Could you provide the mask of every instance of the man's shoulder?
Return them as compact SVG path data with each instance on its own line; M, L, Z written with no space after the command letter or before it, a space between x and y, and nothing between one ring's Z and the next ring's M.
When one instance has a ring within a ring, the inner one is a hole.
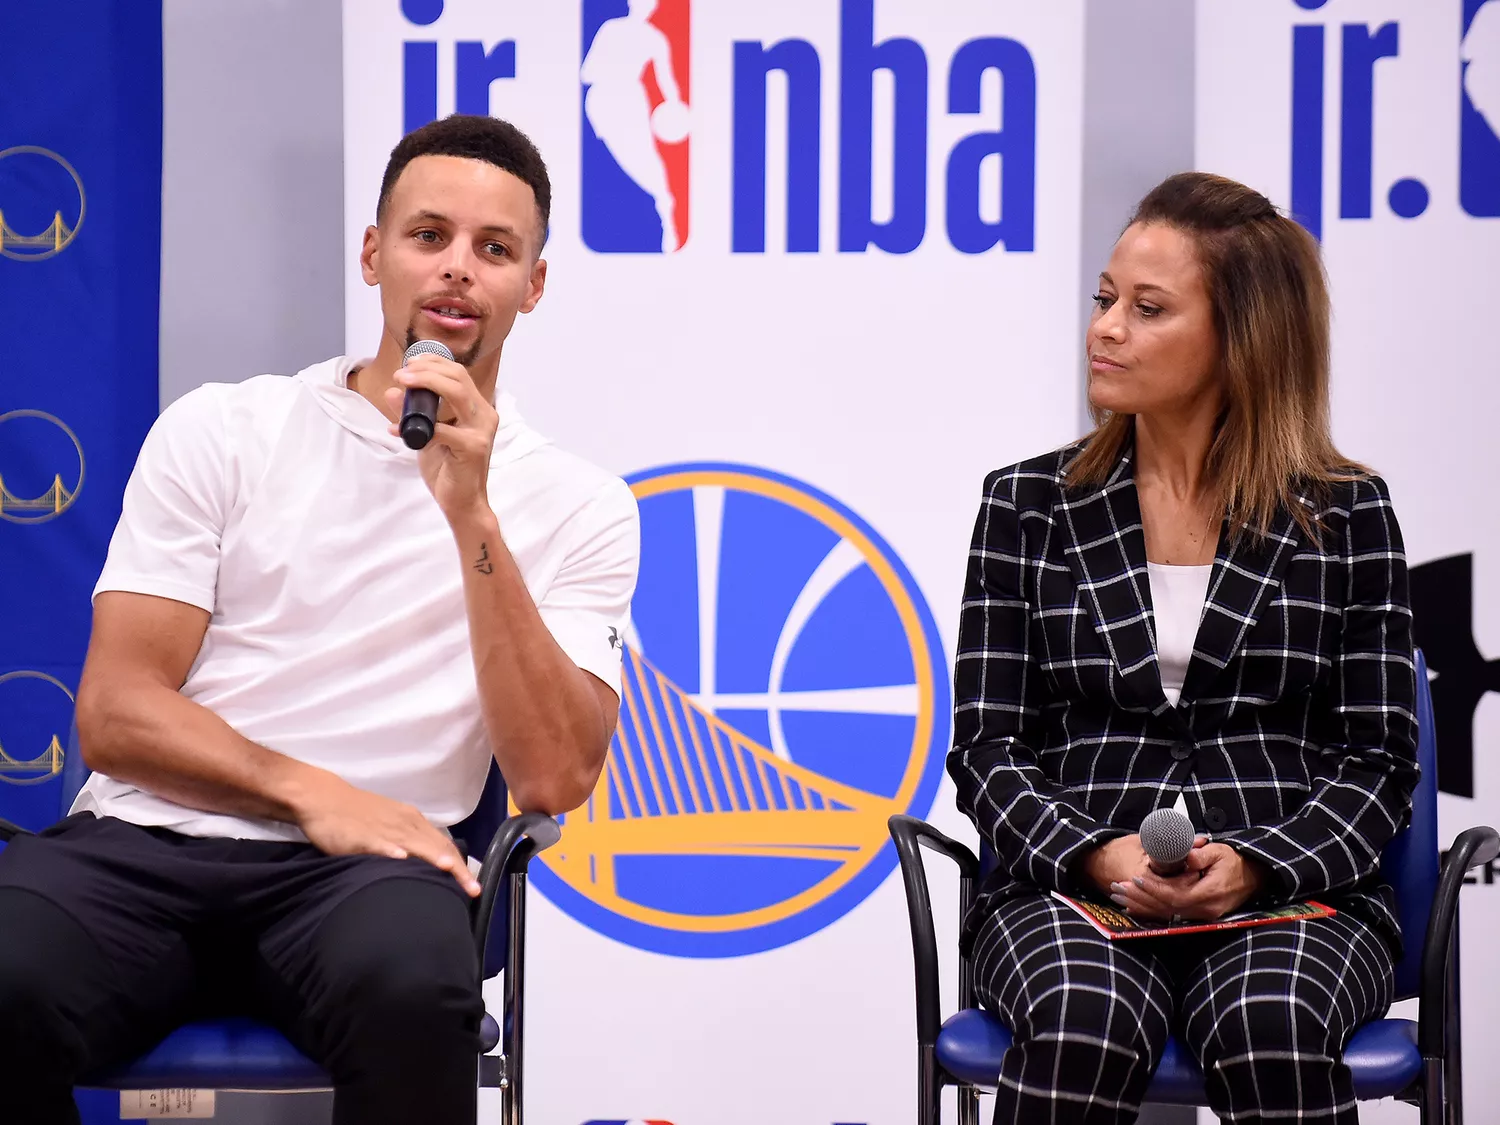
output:
M294 380L286 376L261 375L236 383L203 383L164 406L153 426L146 445L151 449L206 453L212 450L223 452L240 447L245 434L277 427L295 400L297 392Z
M219 382L204 383L185 393L164 408L161 417L175 423L193 420L201 422L213 417L270 415L289 405L299 393L295 379L285 375L265 374L251 377L237 383Z
M524 480L524 485L514 495L527 496L544 504L558 522L565 522L579 514L591 521L607 523L637 519L635 498L627 483L618 476L582 457L545 440L537 443L522 456L506 463L492 467L492 473L513 473Z

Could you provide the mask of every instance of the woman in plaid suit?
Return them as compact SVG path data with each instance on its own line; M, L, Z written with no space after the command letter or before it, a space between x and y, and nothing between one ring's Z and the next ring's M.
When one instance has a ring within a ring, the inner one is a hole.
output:
M948 762L960 803L999 858L965 926L982 999L1015 1033L999 1078L996 1123L1132 1122L1171 1031L1201 1060L1211 1106L1224 1120L1357 1122L1354 1093L1340 1054L1352 1031L1388 1008L1401 935L1377 859L1407 815L1417 775L1414 661L1402 541L1384 482L1340 456L1329 435L1329 305L1316 242L1257 192L1219 177L1193 173L1172 177L1146 196L1103 272L1087 339L1095 431L1078 444L989 475L970 554L956 666L956 740ZM1249 929L1110 943L1048 893L1106 896L1136 917L1214 919L1236 910L1314 897L1336 909L1336 916ZM1136 832L1148 812L1177 803L1202 834L1183 875L1154 873Z

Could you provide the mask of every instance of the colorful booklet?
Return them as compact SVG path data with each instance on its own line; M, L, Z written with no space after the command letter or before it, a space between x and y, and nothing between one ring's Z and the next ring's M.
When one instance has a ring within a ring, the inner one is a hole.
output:
M1302 919L1328 917L1337 913L1331 908L1311 900L1267 910L1250 911L1227 915L1214 921L1186 921L1176 924L1138 920L1111 906L1075 899L1054 891L1052 896L1068 905L1110 940L1185 934L1249 927Z

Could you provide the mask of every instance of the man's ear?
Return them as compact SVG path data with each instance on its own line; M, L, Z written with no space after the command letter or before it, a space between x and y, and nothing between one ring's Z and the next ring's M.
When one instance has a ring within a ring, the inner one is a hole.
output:
M536 305L543 295L547 271L547 261L540 258L533 265L528 284L528 291L525 299L518 309L522 313L529 313Z
M379 230L375 224L367 227L364 233L360 255L361 272L365 283L370 286L378 285Z

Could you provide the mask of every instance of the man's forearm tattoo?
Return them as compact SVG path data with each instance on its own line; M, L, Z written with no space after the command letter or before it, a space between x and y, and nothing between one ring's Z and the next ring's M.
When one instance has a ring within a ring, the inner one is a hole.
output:
M489 575L493 573L493 565L488 554L487 548L487 544L481 543L479 557L473 565L473 569L484 575Z

